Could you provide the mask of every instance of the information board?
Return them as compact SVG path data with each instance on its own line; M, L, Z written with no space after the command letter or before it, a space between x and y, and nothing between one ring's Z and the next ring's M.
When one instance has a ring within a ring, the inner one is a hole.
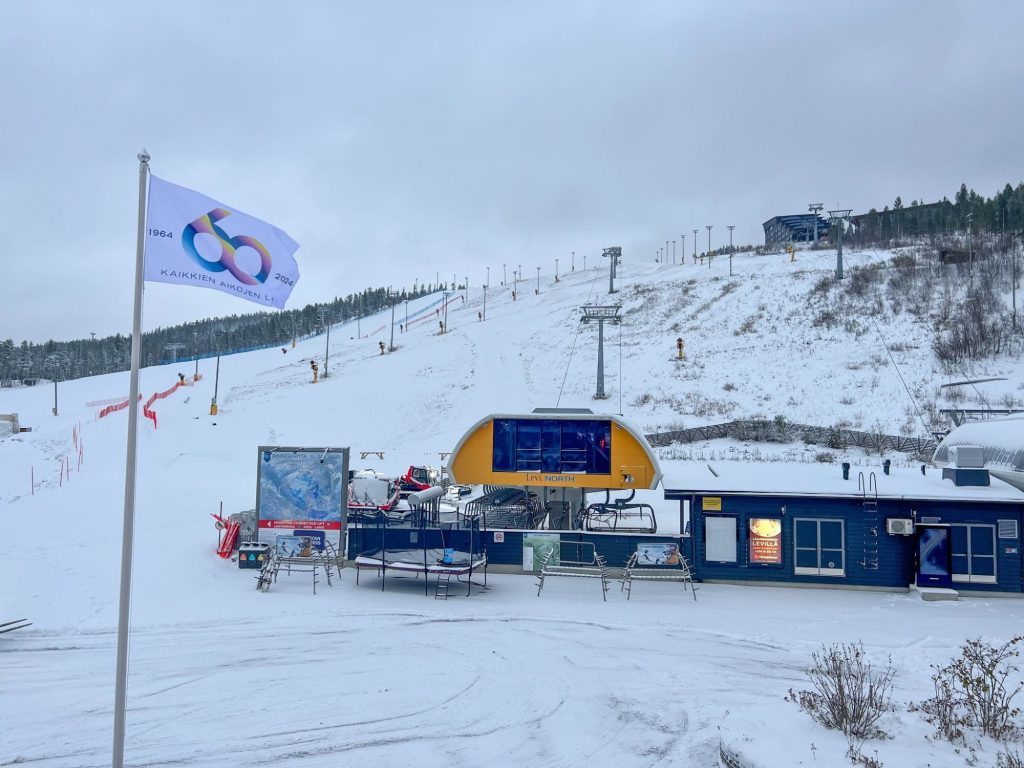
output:
M347 513L346 502L348 478L348 448L307 448L260 446L258 450L257 497L256 509L259 541L274 546L278 536L313 536L316 543L326 540L339 549Z

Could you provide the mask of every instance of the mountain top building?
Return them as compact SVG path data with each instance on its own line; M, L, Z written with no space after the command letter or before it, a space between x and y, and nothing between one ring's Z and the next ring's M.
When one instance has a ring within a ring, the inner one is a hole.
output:
M817 223L817 240L827 239L829 228L828 222L823 216L808 213L803 214L776 216L763 223L765 235L765 246L782 245L797 242L812 242L815 238L815 223Z

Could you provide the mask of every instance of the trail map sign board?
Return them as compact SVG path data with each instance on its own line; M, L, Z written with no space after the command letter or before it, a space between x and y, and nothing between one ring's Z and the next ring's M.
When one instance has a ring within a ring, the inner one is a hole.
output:
M349 448L308 448L260 446L258 456L257 503L258 541L274 546L278 535L311 537L316 544L326 539L336 547L341 547L341 535L347 519L347 497Z

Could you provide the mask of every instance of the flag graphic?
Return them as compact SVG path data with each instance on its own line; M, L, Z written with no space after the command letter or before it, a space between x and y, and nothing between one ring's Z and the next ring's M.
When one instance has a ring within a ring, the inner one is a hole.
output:
M231 294L262 305L282 309L300 276L293 254L300 246L282 230L189 189L168 182L151 175L145 236L145 281L205 287Z

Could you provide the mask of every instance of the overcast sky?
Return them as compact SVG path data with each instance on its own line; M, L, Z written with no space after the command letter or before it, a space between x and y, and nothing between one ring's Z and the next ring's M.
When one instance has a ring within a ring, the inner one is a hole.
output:
M622 245L624 262L651 261L663 242L699 228L698 250L707 249L706 224L713 224L712 247L728 242L727 224L735 224L735 243L763 242L762 222L775 215L804 212L811 201L860 211L902 200L951 198L962 180L986 196L1024 177L1020 119L1024 110L1023 2L510 2L48 2L0 0L0 258L7 278L0 306L0 339L70 339L130 331L139 149L149 149L152 173L273 223L298 241L301 278L288 305L294 307L371 287L468 277L472 286L501 281L501 263L521 265L528 276L568 267L571 252L594 259L605 246ZM204 317L257 311L259 307L216 291L147 283L145 329Z

